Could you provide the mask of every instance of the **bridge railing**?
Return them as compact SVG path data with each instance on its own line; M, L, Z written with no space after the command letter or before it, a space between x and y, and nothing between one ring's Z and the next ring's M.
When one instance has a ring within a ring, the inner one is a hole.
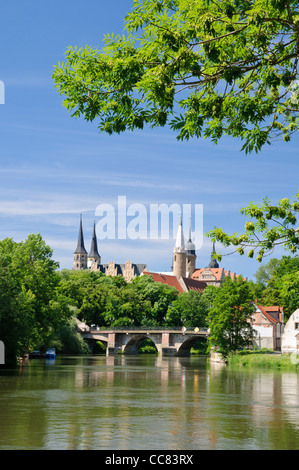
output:
M207 328L201 327L175 327L151 326L147 327L137 326L129 326L107 327L101 327L93 326L93 324L90 328L90 332L101 331L167 331L190 332L199 332L199 331L203 332L207 332L208 330Z

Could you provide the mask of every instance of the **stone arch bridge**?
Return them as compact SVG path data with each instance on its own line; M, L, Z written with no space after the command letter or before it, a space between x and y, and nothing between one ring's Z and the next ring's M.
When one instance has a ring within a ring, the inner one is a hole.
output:
M106 355L108 356L121 352L131 355L138 354L138 350L144 339L149 339L153 342L157 349L159 354L163 356L186 356L190 355L190 349L194 343L200 339L207 339L209 333L207 329L203 328L173 328L165 329L153 328L149 329L141 328L130 328L124 327L115 329L105 329L105 330L89 328L79 330L85 340L90 344L94 342L99 341L106 344Z

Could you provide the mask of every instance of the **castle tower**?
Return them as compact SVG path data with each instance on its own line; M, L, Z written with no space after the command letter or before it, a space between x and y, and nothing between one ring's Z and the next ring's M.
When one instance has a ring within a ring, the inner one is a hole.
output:
M95 226L95 221L94 223L93 234L91 243L91 247L87 260L87 267L97 269L98 264L101 264L101 257L99 253L98 252L97 240Z
M182 220L180 220L180 223L178 229L176 241L176 244L173 251L173 275L177 277L178 278L182 277L186 277L186 254L184 242L184 238L182 224Z
M208 266L210 268L219 268L219 266L218 262L214 259L213 258L214 253L216 252L215 249L215 244L213 241L213 247L211 255L211 260Z
M86 269L87 267L87 252L84 246L84 241L82 223L82 215L80 215L80 223L79 230L77 247L74 253L73 262L73 269L75 270L79 270Z
M187 277L191 277L191 276L195 270L196 262L196 253L195 244L192 242L191 237L191 222L190 220L189 233L189 238L186 244L186 269Z

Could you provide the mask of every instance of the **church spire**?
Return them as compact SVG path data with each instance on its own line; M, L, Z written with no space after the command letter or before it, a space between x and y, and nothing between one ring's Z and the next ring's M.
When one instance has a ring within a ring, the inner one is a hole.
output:
M177 233L176 242L174 249L175 252L185 252L185 247L183 230L182 225L182 219L180 216L180 221Z
M98 251L97 239L96 234L95 223L94 221L93 233L90 251L88 255L87 266L89 268L92 270L98 270L99 266L101 263L101 257Z
M196 255L196 250L195 245L192 241L191 234L191 220L190 218L189 229L189 238L186 244L185 249L186 247L186 252L187 254Z
M80 216L80 223L79 230L77 247L74 253L77 254L83 254L81 253L87 254L87 252L84 245L84 241L82 223L82 213Z
M178 279L181 277L186 277L186 255L184 239L182 223L182 218L180 218L180 221L177 233L176 242L175 246L173 250L173 275L177 277Z
M196 257L196 249L195 245L192 241L191 234L191 219L190 217L189 228L189 238L185 246L186 252L186 272L188 277L191 277L194 271L195 271Z
M90 252L89 253L88 257L90 258L99 257L100 259L100 256L98 252L97 238L96 236L95 223L94 221L93 234L91 244Z
M210 262L208 267L211 268L219 268L219 264L218 263L213 257L216 252L215 249L215 242L213 242L213 247L211 255L211 262Z
M82 213L80 216L80 223L79 230L77 247L74 253L73 262L73 267L75 270L79 270L86 269L87 267L87 252L84 245L84 241L82 223Z

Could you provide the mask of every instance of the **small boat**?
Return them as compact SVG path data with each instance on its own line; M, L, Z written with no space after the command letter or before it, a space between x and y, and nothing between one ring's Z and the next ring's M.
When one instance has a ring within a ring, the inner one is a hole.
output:
M46 350L45 357L45 358L49 359L53 359L56 358L56 352L55 348L49 348Z
M39 352L41 351L39 351L39 350L35 350L31 353L29 353L29 359L36 358L41 358L45 356Z

